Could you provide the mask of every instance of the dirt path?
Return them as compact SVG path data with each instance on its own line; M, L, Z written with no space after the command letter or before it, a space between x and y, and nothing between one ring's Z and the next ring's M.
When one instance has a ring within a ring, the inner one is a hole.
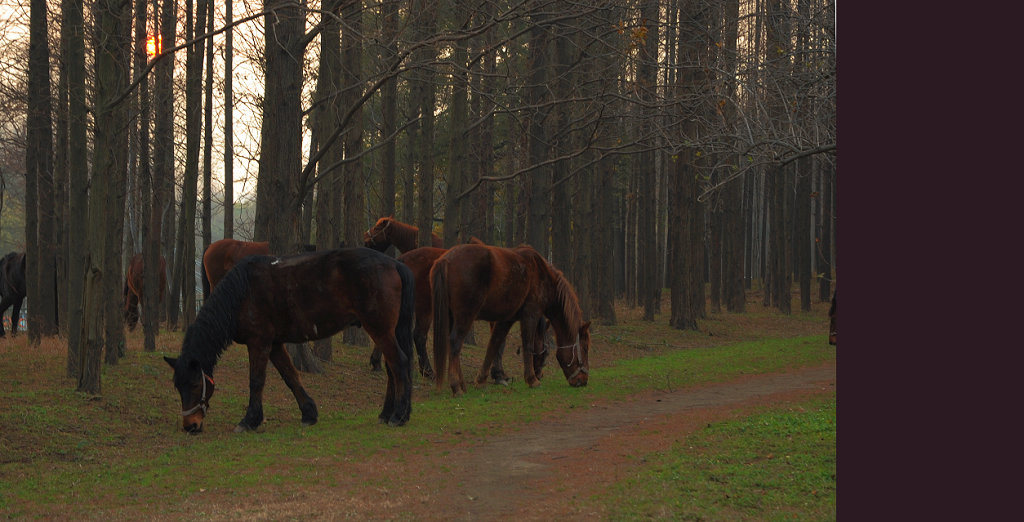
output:
M835 363L783 373L751 376L730 382L669 392L651 393L622 402L600 403L565 415L528 424L522 429L505 435L463 443L452 448L451 443L415 453L396 449L378 457L334 471L335 486L292 492L286 497L234 509L215 502L197 508L213 518L248 519L391 519L440 520L540 520L605 518L604 506L591 499L632 472L650 453L669 449L671 445L707 424L739 416L759 406L785 403L816 395L835 392ZM402 486L367 479L390 476L398 472L405 479Z

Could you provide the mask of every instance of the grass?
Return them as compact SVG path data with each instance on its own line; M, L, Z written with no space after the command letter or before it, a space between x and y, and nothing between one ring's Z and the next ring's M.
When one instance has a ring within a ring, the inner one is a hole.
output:
M156 507L170 515L187 513L187 499L211 491L243 503L252 492L276 484L302 485L343 483L352 479L352 467L365 466L384 453L393 458L422 451L440 451L459 442L506 432L566 409L586 407L596 400L616 400L652 389L667 390L832 361L835 353L826 347L824 310L786 316L764 312L762 318L740 313L713 316L700 332L681 332L656 323L643 323L624 309L617 326L595 326L591 358L591 380L587 388L569 388L555 363L546 369L542 387L528 390L518 378L509 386L470 387L467 393L457 398L416 377L411 423L398 430L377 424L385 376L368 370L369 349L335 345L334 359L320 375L302 374L303 382L320 407L319 424L303 429L293 397L273 370L269 370L264 399L265 423L260 433L237 435L231 431L244 412L248 397L248 363L244 347L231 346L217 366L217 389L203 435L192 437L181 434L178 402L163 355L178 354L182 333L161 332L155 353L141 352L141 331L129 334L127 355L117 365L103 367L103 396L95 397L74 392L74 383L64 376L66 345L57 338L29 348L24 337L0 340L0 461L0 517L101 518L125 506ZM483 357L480 347L466 347L462 364L471 380ZM518 375L521 359L514 354L518 338L513 331L505 361L509 375ZM486 340L486 325L479 324L476 338ZM365 484L386 480L366 476Z
M836 403L834 397L766 410L744 418L714 424L690 436L667 452L645 456L645 461L659 463L645 466L636 475L621 483L603 500L609 507L610 517L615 520L632 520L644 518L683 520L834 520L836 516Z

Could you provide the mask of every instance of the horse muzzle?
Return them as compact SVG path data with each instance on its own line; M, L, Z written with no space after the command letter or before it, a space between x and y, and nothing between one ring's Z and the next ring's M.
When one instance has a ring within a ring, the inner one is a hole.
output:
M589 376L589 372L587 368L580 366L574 373L567 377L568 382L571 387L583 387L587 385Z

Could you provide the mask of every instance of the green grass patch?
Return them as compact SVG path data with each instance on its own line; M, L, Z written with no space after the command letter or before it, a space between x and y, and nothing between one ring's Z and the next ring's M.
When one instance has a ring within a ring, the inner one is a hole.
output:
M658 519L687 520L722 520L745 519L768 520L834 520L836 516L836 403L834 397L771 409L740 419L713 424L678 443L668 452L644 456L645 463L637 474L621 483L602 499L608 507L610 516L613 520Z

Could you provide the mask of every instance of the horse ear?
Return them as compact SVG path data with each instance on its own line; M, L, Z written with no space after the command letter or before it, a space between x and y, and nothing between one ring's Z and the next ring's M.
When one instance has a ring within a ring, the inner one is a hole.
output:
M176 366L177 358L172 358L164 356L163 359L172 367L170 368L175 368Z
M581 325L581 330L589 330L590 324L591 326L591 321L587 320L589 321L584 322L582 326Z

